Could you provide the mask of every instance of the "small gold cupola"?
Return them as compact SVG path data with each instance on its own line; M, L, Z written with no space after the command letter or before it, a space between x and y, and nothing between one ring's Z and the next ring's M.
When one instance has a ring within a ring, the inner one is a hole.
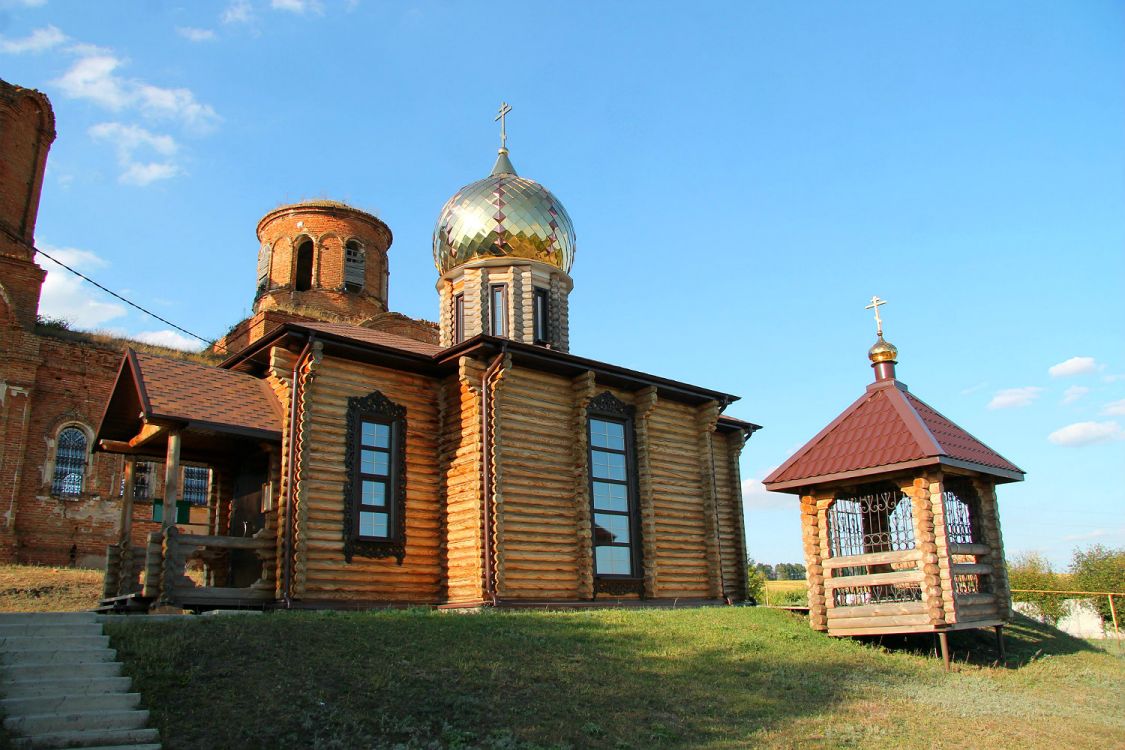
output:
M895 365L897 361L898 351L895 346L883 338L882 321L879 312L879 307L888 303L877 296L873 296L870 304L864 309L873 309L877 326L877 340L868 352L868 357L871 362L876 374L876 381L895 380Z

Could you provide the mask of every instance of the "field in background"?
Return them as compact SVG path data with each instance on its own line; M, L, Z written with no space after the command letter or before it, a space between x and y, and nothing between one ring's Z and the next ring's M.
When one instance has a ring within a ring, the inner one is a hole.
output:
M807 606L807 582L803 580L788 580L766 581L765 586L766 596L764 601L759 603L774 606Z

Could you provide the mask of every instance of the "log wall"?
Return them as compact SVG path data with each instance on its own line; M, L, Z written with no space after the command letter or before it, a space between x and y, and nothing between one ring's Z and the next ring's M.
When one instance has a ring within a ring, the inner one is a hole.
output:
M443 485L444 526L446 530L444 564L446 575L447 598L450 603L477 603L483 599L481 487L481 378L486 367L484 363L465 357L460 360L458 376L447 379L441 386L442 436L440 448Z
M297 492L297 553L294 597L311 600L371 600L433 602L443 598L439 498L439 387L432 379L408 373L324 355L305 385ZM405 523L406 553L401 565L393 558L370 558L356 555L350 564L344 560L343 500L345 487L346 414L348 398L367 395L375 389L406 410Z

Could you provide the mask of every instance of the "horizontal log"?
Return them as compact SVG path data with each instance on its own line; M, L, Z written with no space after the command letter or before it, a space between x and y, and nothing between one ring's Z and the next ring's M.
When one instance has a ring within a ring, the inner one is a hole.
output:
M840 617L836 614L842 609L851 609L849 608L835 608L828 610L828 621L830 628L837 626L852 628L873 628L915 626L926 626L931 624L931 616L926 612L904 615L875 616L861 617Z
M995 605L996 601L995 595L990 593L972 593L970 594L957 594L955 597L958 608L968 606Z
M966 563L954 563L952 566L952 575L989 575L993 573L993 567L988 564Z
M946 628L939 628L932 624L928 623L913 625L872 626L841 627L832 625L829 620L828 635L835 637L844 637L870 635L886 635L891 634L936 632Z
M846 567L913 562L920 560L920 553L916 550L899 551L862 554L829 558L823 561L822 565L825 570L831 570Z
M177 588L174 592L174 601L180 604L205 604L218 602L231 603L238 601L266 601L275 599L272 591L252 588L195 587L188 589Z
M831 589L850 587L885 585L893 585L913 583L922 583L924 576L923 572L918 570L839 577L827 579L825 583L826 588Z
M181 534L176 537L178 544L185 546L202 546L225 549L240 549L244 550L269 549L275 545L275 540L271 538L262 538L200 535L192 534Z
M929 612L923 602L904 602L902 603L893 603L851 606L836 606L831 609L828 616L838 619L846 619L856 617L879 617L924 614Z

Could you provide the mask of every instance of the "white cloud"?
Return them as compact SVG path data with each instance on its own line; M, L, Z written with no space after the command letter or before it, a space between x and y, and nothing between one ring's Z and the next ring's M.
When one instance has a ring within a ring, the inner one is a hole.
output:
M205 344L195 339L172 330L164 330L139 332L128 336L135 340L153 345L162 346L174 349L189 351L200 351Z
M1069 405L1076 402L1090 392L1090 388L1082 386L1071 386L1066 389L1062 402L1063 405Z
M1051 377L1065 377L1095 372L1094 371L1098 368L1094 357L1076 356L1050 367L1047 371Z
M986 407L990 409L997 409L1029 406L1042 392L1043 388L1032 386L1004 389L997 392Z
M1070 424L1048 435L1048 440L1056 445L1075 446L1082 446L1125 439L1125 433L1116 421L1110 421L1098 422L1089 421Z
M5 9L9 7L23 7L32 8L41 7L46 4L47 0L5 0L0 3L0 9Z
M178 147L174 139L169 135L155 134L139 126L112 122L92 126L88 133L96 140L108 141L114 146L122 172L118 180L124 184L144 186L156 181L170 178L178 175L181 169L170 159L178 152ZM153 161L142 161L137 158L137 151L151 151L163 159Z
M177 27L176 31L182 37L193 42L201 42L212 41L216 39L216 35L213 30L200 28L188 27Z
M271 8L298 14L304 14L308 12L319 14L323 12L323 8L319 0L271 0Z
M248 0L233 0L222 13L220 17L221 22L225 24L246 23L250 22L253 17L253 13L252 8Z
M985 381L982 381L972 386L965 388L960 391L960 395L967 396L965 395L970 395L983 389L989 384Z
M1125 398L1117 401L1111 402L1105 405L1102 410L1103 414L1111 416L1125 416Z
M795 499L792 495L767 491L761 481L778 467L771 467L758 473L755 477L742 480L743 508L759 510L769 510L786 509L795 507Z
M65 320L78 328L90 329L125 314L127 310L120 304L105 302L103 293L40 254L35 259L48 272L43 284L39 307L40 314L45 317ZM94 253L76 248L59 248L41 243L43 250L61 262L77 270L85 271L105 266L106 262Z
M157 120L176 120L186 127L199 132L211 131L221 119L211 106L197 101L193 92L186 88L164 88L136 79L125 78L116 72L125 63L112 53L101 50L96 54L82 56L55 82L65 94L73 98L86 99L115 112L131 109L136 109L149 118Z
M9 54L38 53L46 51L63 43L67 40L67 36L55 26L49 25L42 28L33 30L29 36L21 39L8 39L0 38L0 51Z

